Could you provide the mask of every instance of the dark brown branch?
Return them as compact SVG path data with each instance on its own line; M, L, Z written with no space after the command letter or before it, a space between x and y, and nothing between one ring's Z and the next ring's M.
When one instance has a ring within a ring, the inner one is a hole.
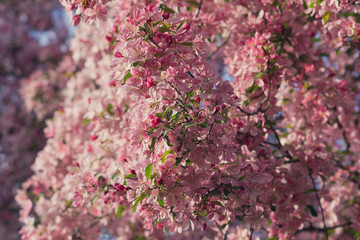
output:
M328 240L328 228L327 228L324 214L324 210L322 206L318 192L316 188L315 180L314 179L312 175L312 171L309 167L308 169L309 171L309 176L311 179L314 191L315 191L316 196L321 212L323 224L325 232L325 239Z

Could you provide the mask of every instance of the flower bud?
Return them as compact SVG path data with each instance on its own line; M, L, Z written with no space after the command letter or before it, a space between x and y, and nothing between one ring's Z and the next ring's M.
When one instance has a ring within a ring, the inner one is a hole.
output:
M81 21L81 17L78 15L74 15L73 17L72 24L73 26L77 26L80 22Z
M114 55L116 58L122 58L123 56L120 52L116 51Z
M169 18L170 16L171 15L163 10L162 12L162 16L164 20L170 19Z

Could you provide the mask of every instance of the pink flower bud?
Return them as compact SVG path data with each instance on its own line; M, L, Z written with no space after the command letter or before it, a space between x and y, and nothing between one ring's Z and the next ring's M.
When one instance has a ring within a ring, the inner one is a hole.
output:
M115 87L116 85L116 80L115 82L114 80L110 82L110 86Z
M90 138L91 141L93 141L97 139L99 137L96 135L92 135Z
M164 225L164 223L160 222L161 223L157 223L156 228L158 229L162 229Z
M132 170L131 168L130 173L136 175L136 172L133 168Z
M74 15L73 17L72 24L73 26L77 26L80 22L81 21L81 17L78 15Z
M215 112L213 113L216 113L220 111L220 107L217 105L215 108Z
M190 24L189 23L185 23L182 28L186 31L188 31L190 28Z
M153 12L152 11L154 7L154 6L155 5L151 4L146 8L149 12Z
M150 78L147 79L143 82L150 88L155 85L156 85L154 79L150 77Z
M198 103L200 103L201 100L199 96L197 96L194 100Z
M163 10L162 12L162 16L164 20L170 19L169 18L170 16L171 15Z
M106 35L106 37L105 37L108 42L111 42L112 40L112 36Z
M114 55L116 58L122 58L123 56L120 52L116 51Z
M162 178L158 179L157 180L158 185L162 185L164 182Z
M70 10L74 10L75 8L75 4L71 4L70 9Z

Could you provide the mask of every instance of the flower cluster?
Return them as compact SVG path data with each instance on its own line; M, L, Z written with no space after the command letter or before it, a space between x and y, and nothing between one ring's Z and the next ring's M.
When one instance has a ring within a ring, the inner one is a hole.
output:
M80 24L71 45L73 70L62 90L63 106L47 123L45 133L48 138L46 146L38 155L33 168L35 174L25 183L17 198L23 210L21 216L24 226L21 231L24 239L55 239L76 238L95 239L109 235L121 239L145 238L158 239L169 237L177 239L239 239L266 238L275 239L312 238L314 233L329 238L351 239L360 234L359 164L360 142L359 116L358 47L360 23L358 17L360 6L354 1L244 1L240 0L184 1L133 1L76 0L60 1L71 17L74 25Z

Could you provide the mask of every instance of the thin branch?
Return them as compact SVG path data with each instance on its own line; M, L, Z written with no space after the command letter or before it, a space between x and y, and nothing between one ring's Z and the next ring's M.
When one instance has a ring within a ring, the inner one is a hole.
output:
M226 37L224 42L220 45L218 46L216 50L209 55L206 59L209 60L223 47L227 44L231 36L231 32L228 36L229 37Z
M201 0L199 4L198 10L196 15L196 19L198 17L202 6L203 0Z
M309 176L311 179L316 196L321 212L323 224L325 232L325 239L328 240L328 229L326 225L324 213L324 210L322 206L318 192L316 188L315 180L314 179L312 175L312 170L309 168L308 167L309 172Z

